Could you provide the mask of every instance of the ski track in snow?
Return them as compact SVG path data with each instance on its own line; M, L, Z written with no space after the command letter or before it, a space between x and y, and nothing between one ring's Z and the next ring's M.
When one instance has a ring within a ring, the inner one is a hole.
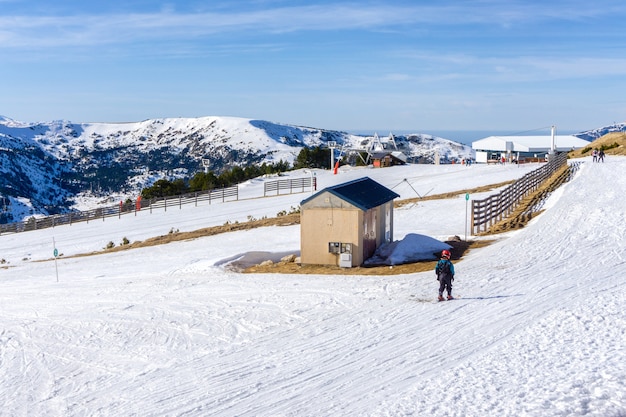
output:
M623 202L626 180L623 174L626 158L609 158L605 164L584 163L574 178L548 200L545 211L522 230L507 233L491 246L473 251L455 265L457 275L453 290L462 297L450 302L434 303L437 286L433 272L393 276L312 276L234 273L214 265L235 254L253 250L283 251L299 247L299 226L258 229L143 249L59 261L60 282L54 282L53 262L21 262L0 272L0 379L0 416L460 416L626 416L625 294L626 218ZM425 202L396 211L397 234L416 230L406 219L438 218L442 206L464 211L464 202ZM462 235L463 223L447 212L454 230L435 228L433 234ZM75 232L72 245L85 248L84 238ZM42 231L25 233L18 239L34 239Z

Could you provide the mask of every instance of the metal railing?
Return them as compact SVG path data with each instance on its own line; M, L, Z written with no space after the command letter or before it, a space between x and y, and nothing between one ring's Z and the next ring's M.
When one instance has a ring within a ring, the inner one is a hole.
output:
M304 192L312 187L314 192L317 188L317 178L314 176L306 178L285 179L281 180L271 181L264 183L264 197L271 193L276 195L285 194L290 194L296 192Z
M210 204L217 202L235 201L239 199L238 185L219 189L215 189L162 198L146 199L138 198L136 202L125 203L121 201L119 204L85 211L77 211L38 218L33 217L25 221L5 224L0 224L0 234L7 233L13 233L43 229L63 225L70 225L74 223L100 220L104 221L108 217L120 217L125 214L135 213L143 209L155 210L160 209L166 210L171 207L181 206L193 203L197 206L199 202L206 202Z
M86 211L77 211L38 218L32 217L25 221L4 224L0 224L0 235L4 233L13 233L43 229L63 225L70 225L74 223L101 220L112 217L120 217L126 214L136 213L142 210L164 210L189 204L197 204L205 202L209 204L239 200L239 186L233 186L161 198L147 199L138 198L135 202L129 201L110 206L98 208ZM317 179L314 175L310 177L269 181L264 184L264 197L271 193L277 195L303 192L317 189Z

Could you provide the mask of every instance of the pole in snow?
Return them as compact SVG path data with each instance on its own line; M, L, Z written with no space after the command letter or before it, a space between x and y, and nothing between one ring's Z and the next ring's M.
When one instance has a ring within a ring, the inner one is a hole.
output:
M467 237L468 219L468 202L470 197L469 193L466 193L465 197L466 203L465 228L465 240L467 243Z
M55 244L55 239L53 236L53 253L55 262L56 280L58 282L59 282L58 269L57 259L58 255L58 251Z
M330 150L331 155L330 153L331 158L330 163L330 169L333 170L335 164L334 157L334 151L337 146L337 143L334 141L329 141L327 145Z

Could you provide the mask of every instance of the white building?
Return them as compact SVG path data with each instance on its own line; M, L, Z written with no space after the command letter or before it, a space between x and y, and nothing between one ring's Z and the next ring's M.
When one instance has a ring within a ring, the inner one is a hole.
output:
M503 156L509 161L514 159L518 160L529 157L542 158L552 150L559 152L565 152L589 146L590 142L572 135L545 135L543 136L492 136L472 142L472 148L476 154L476 162L486 163L490 160L500 160Z

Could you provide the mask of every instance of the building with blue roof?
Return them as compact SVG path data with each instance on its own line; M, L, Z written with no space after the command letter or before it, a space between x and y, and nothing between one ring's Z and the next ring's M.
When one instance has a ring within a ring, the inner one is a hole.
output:
M367 259L373 255L376 250L383 242L393 242L393 201L399 195L368 177L355 180L325 188L301 202L301 264L337 265L344 267L360 266Z

